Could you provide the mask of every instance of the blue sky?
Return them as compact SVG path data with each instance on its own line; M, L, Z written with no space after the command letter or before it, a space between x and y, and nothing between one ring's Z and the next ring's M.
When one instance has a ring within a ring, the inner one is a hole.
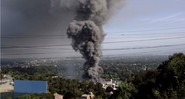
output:
M104 42L113 41L126 41L125 43L105 44L104 43L103 48L135 48L136 49L126 50L120 50L115 52L107 51L109 52L104 51L104 55L109 55L118 54L118 56L121 52L123 55L144 55L148 54L159 55L167 55L172 54L175 52L185 52L185 47L184 43L185 39L185 26L185 1L183 0L128 0L127 4L118 11L114 13L116 14L104 25L104 29L107 34L107 35ZM163 47L151 48L147 48L137 49L138 48L139 47L149 47L162 46L165 45L180 45L178 46ZM138 41L140 40L146 40L144 41ZM132 42L127 42L129 41L134 41ZM178 38L178 37L182 37L183 38ZM157 39L158 40L153 40L153 39Z
M103 27L106 34L104 41L102 45L103 56L124 55L122 56L143 55L170 55L176 52L185 52L185 5L185 0L127 0L124 6L114 12L114 14ZM37 34L37 28L39 31L40 35L48 35L49 33L51 39L46 39L43 37L20 38L16 39L2 38L2 45L6 45L25 46L37 46L56 45L69 44L71 41L66 38L56 37L51 37L54 36L59 35L66 30L67 24L65 27L59 23L52 22L52 25L57 26L48 30L44 27L46 23L36 19L38 18L33 15L31 17L36 24L38 20L39 25L31 24L26 24L26 22L33 22L27 19L22 15L28 15L31 13L39 14L41 10L36 11L29 8L27 8L30 13L24 11L23 8L27 7L27 5L20 5L15 1L10 6L11 0L3 0L2 6L3 8L1 16L2 16L2 28L7 31L2 33L2 35L9 36L15 35L16 33L20 35L33 35ZM62 57L71 56L69 57L77 56L81 56L78 52L74 52L71 46L63 47L55 47L51 46L43 49L33 48L2 49L2 57L8 58L25 57L30 57L28 58L37 57ZM70 20L62 20L66 23ZM68 50L60 50L60 48L65 49L70 49ZM47 5L46 7L41 9L48 9ZM27 32L20 33L25 30ZM47 2L43 5L49 4ZM22 7L21 11L18 10ZM40 29L45 28L42 30ZM31 28L28 27L31 26Z
M184 7L185 1L183 0L140 0L128 0L127 4L118 11L114 13L116 14L114 16L105 26L105 31L107 32L111 32L134 31L139 31L145 29L143 30L150 28L148 29L169 28L181 27L185 26L185 10L184 12L185 7L185 5ZM121 27L121 28L119 27L120 25Z

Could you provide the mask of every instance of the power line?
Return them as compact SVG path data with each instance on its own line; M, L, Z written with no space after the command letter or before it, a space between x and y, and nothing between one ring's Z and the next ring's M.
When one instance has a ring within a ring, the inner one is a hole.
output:
M110 49L104 49L102 50L108 51L112 51L125 50L129 50L140 49L144 49L157 48L169 47L180 46L185 45L185 43L181 44L177 44L173 45L166 45L154 46L142 47L138 47L128 48L124 48Z
M1 36L2 39L18 39L16 38L23 39L29 38L34 39L36 38L41 39L61 39L61 37L67 37L67 35L14 35L10 36ZM174 33L171 32L165 33L167 32L163 33L151 33L153 34L149 33L135 34L132 33L128 34L123 34L124 32L123 30L122 32L118 32L120 33L124 35L147 35L162 34L173 34L175 33L173 32ZM176 33L185 33L184 31L179 31L181 32L175 32ZM112 33L109 33L105 35L109 35ZM112 34L114 34L113 31ZM117 34L116 31L115 33Z
M136 36L143 35L141 36L146 35L144 36L148 35L146 36L151 35L159 35L164 34L162 35L169 34L167 35L180 34L185 34L185 32L166 32L162 33L158 32L153 32L147 33L149 32L145 33L125 33L121 32L123 33L120 32L120 35L125 36L133 35ZM118 34L118 33L117 32L117 34Z
M155 31L166 30L179 29L185 29L185 27L177 27L179 28L175 27L176 28L171 27L173 28L167 28L155 29L148 29L135 31L130 30L132 31L120 31L123 32L142 32ZM119 32L114 32L117 33L121 33Z
M135 48L103 49L103 51L117 51L117 50L123 51L123 50L136 50L136 49L166 48L166 47L182 46L182 45L185 45L185 43L184 44L176 44L176 45L161 45L162 46L134 47ZM16 53L16 54L1 54L1 55L30 55L31 54L31 55L34 55L34 54L57 54L57 53L62 53L62 52L54 52L54 53ZM67 53L71 53L71 52L67 52ZM66 52L65 53L66 53Z
M159 52L163 51L167 51L176 50L180 48L174 48L176 49L172 48L174 49L163 49L151 51L143 51L145 52L142 51L130 53L124 54L118 53L120 54L108 55L102 55L104 56L108 57L106 56L112 56L112 57L116 56L120 55L118 56L127 55L136 54L140 53L141 54L146 53L144 54L148 53ZM185 51L185 50L184 49L184 51Z
M36 38L34 37L39 38L46 38L50 37L48 38L55 37L67 37L67 35L13 35L9 36L3 36L0 38Z
M160 50L150 51L138 52L125 54L121 54L107 55L103 55L101 56L108 57L112 57L126 55L135 54L139 53L143 54L141 53L147 53L158 52L165 51L169 50L167 51L172 50L176 50L174 49L167 49L163 50ZM55 52L53 53L22 53L8 54L0 54L3 55L28 55L41 54L58 54L62 52ZM83 57L79 57L77 58L81 58ZM177 49L177 48L176 47L176 49Z
M145 41L150 41L163 40L174 39L178 39L185 38L185 36L183 37L175 37L161 38L156 38L148 39L138 40L134 40L120 41L108 42L104 42L104 44L117 43L121 43L132 42Z
M19 38L24 38L22 39L27 38L32 38L47 39L61 39L61 37L67 37L67 35L13 35L15 36L11 35L13 36L3 36L0 38L5 38L6 39L7 38L12 39L16 38L14 39ZM179 34L184 33L185 33L185 31L171 32L165 32L161 33L155 32L151 34L152 33L141 33L143 34L139 33L141 34L135 33L124 34L123 33L125 32L123 30L122 32L118 32L121 33L121 34L126 35L147 35L162 34L172 34L176 33L174 34L181 33ZM116 35L118 33L117 31L117 33L115 31L114 33L112 31L112 35L113 34L115 33ZM105 35L111 35L111 33L108 33L108 34ZM140 32L142 31L137 31Z
M58 54L62 52L56 52L50 53L52 52L48 53L19 53L7 54L0 54L3 55L28 55L41 54ZM70 52L69 52L68 53L72 53ZM66 53L68 52L64 52Z
M1 36L1 38L12 38L10 39L17 38L36 38L51 39L57 39L55 38L51 38L54 37L67 37L67 35L59 34L55 35L57 34L53 35L17 35L5 36ZM127 33L132 32L139 32L152 31L152 32L155 31L164 30L179 29L180 28L181 29L185 29L185 27L177 27L179 28L175 27L177 28L169 28L157 29L159 30L155 29L151 29L136 31L127 31L115 32L113 32L117 34L118 33L122 33L129 32ZM182 32L175 32L178 33L185 33L184 31L180 31ZM111 33L107 33L108 35ZM148 35L147 33L146 35Z
M1 48L4 49L17 49L21 48L24 49L31 48L46 49L51 49L48 47L71 47L71 45L69 44L63 44L61 45L43 45L31 46L27 46L23 45L25 46L21 46L7 45L2 45ZM180 39L185 38L185 37L167 37L165 38L156 38L148 39L138 40L134 40L120 41L106 42L102 43L104 44L119 43L134 42L149 41L163 40L174 39ZM66 48L61 48L64 49ZM67 48L66 50L68 50Z
M41 48L54 47L62 47L60 46L67 47L71 45L69 44L64 44L60 45L45 45L31 46L21 46L7 45L2 45L1 49L2 48L5 48L3 49L10 48Z

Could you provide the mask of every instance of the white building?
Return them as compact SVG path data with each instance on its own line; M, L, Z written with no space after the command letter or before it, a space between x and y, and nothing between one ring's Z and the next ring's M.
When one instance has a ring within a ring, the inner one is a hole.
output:
M116 90L118 86L121 82L117 81L113 81L112 79L109 81L105 81L103 84L103 88L105 89L109 86L113 88L115 90Z

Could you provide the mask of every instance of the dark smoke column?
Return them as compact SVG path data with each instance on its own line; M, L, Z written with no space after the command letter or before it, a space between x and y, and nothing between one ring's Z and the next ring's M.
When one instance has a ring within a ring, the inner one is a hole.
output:
M83 58L87 61L84 64L85 75L84 73L85 78L90 79L93 81L100 81L99 73L101 73L104 71L98 65L101 54L100 45L101 45L101 41L102 37L101 32L98 26L97 27L93 21L73 21L69 26L67 33L70 39L71 37L72 39L72 44L73 48L75 51L79 51L83 56Z
M99 74L103 73L103 69L102 68L98 66L101 55L101 44L103 41L104 37L104 33L102 27L103 25L109 17L110 14L111 16L111 13L116 4L119 4L121 0L77 0L77 7L76 11L77 15L73 21L72 21L68 27L67 32L68 37L72 39L72 46L75 51L79 51L83 56L83 57L86 61L83 66L85 71L84 76L87 79L91 80L95 82L101 82L102 79L101 78Z

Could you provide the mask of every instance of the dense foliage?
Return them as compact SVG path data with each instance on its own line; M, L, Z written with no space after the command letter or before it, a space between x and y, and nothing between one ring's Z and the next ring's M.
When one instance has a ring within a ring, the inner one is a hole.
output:
M44 94L46 93L41 93L43 94L28 94L17 97L17 99L53 99L54 98L52 94L50 93Z
M65 79L61 77L52 77L57 75L56 71L54 67L47 66L42 69L43 67L29 68L30 69L16 67L12 68L2 68L2 73L7 73L11 75L16 79L20 79L41 80L47 80L49 88L48 89L51 94L55 93L56 92L63 95L65 99L73 98L77 98L84 94L91 92L95 94L96 98L111 99L185 99L185 55L182 53L178 53L171 56L170 55L169 59L160 64L158 67L154 63L152 66L154 67L147 68L149 69L144 68L148 63L139 64L137 63L133 65L127 65L117 62L117 65L112 64L105 66L105 65L109 63L102 64L105 71L104 75L102 75L103 77L108 78L115 78L121 80L122 82L117 89L118 90L113 90L113 88L109 86L106 90L102 88L102 84L98 83L95 83L87 81L81 81L73 79ZM24 97L19 99L22 99L25 97L33 97L30 95L26 95L28 96L21 96Z
M114 92L113 97L112 99L118 98L119 99L185 99L185 55L181 53L177 53L179 54L174 54L174 55L169 57L169 59L165 61L161 64L159 66L157 69L153 69L149 70L141 71L136 75L135 75L131 78L130 78L126 81L125 81L121 84L120 85L117 91Z
M2 74L8 74L12 76L14 78L12 79L21 80L46 80L52 77L52 76L56 76L57 74L57 69L55 67L51 66L42 66L38 67L10 67L12 68L8 67L2 67L1 70Z
M79 97L83 94L89 94L89 92L90 92L94 93L96 97L102 96L100 97L104 96L105 91L106 90L102 88L102 84L100 83L96 83L96 84L92 82L87 81L83 81L81 82L78 80L72 79L74 80L70 79L56 78L49 80L49 90L51 93L55 93L56 92L60 94L64 95L64 97L65 99L72 98L72 97L75 98Z

